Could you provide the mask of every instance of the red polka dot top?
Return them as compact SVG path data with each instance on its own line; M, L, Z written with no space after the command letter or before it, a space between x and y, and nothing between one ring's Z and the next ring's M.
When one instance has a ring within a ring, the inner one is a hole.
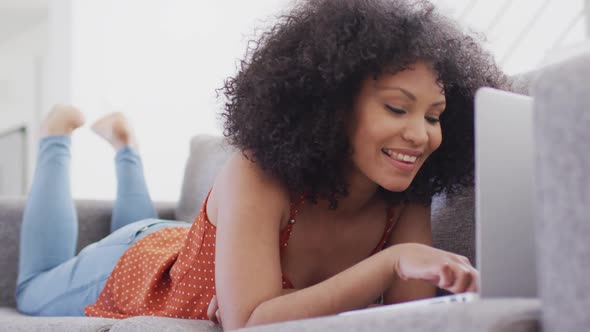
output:
M210 222L206 213L207 196L199 213L191 227L171 227L159 230L149 234L132 245L121 257L114 268L95 304L85 307L85 316L116 318L121 319L136 316L158 316L191 319L207 319L207 309L211 299L215 293L215 245L216 227ZM291 203L290 219L287 226L279 233L281 257L291 235L299 205L303 204L303 197L296 202ZM394 217L391 208L387 211L387 222L382 238L371 254L382 250L394 225ZM283 289L294 288L287 277L283 275Z

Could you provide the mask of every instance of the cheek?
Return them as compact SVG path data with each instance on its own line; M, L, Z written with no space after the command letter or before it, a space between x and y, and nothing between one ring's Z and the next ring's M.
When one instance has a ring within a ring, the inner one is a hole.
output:
M356 148L362 151L366 151L368 146L372 143L379 139L383 130L380 126L380 122L377 121L369 116L369 114L362 114L363 116L358 117L356 120L356 126L355 130L353 134L353 142Z
M442 143L442 132L440 126L438 126L438 128L432 130L429 135L429 147L431 151L431 153L438 149Z

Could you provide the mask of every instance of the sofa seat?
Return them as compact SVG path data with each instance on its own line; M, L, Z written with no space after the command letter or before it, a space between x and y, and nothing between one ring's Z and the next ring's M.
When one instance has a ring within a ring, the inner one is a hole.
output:
M27 316L20 313L13 308L0 307L0 331L30 332L39 331L53 331L57 332L86 331L107 332L105 331L119 332L123 331L127 332L132 331L142 332L147 331L175 331L208 332L223 332L220 326L209 321L167 318L163 317L139 316L121 320L117 319L89 317L37 317Z
M282 331L286 332L339 331L345 332L370 331L374 332L387 331L453 332L470 331L493 332L540 332L540 302L536 299L487 299L468 303L444 304L429 305L418 307L403 307L387 312L377 312L343 316L332 316L259 326L240 330L244 331L261 332ZM161 317L141 316L121 320L102 318L74 317L31 317L22 315L12 308L0 308L0 327L7 331L70 331L153 332L168 331L223 332L219 326L208 321L165 318Z
M435 304L418 307L403 307L387 312L377 312L343 316L333 316L266 325L242 330L255 332L307 332L322 331L357 332L364 331L381 332L410 331L431 332L460 332L464 331L497 332L531 332L541 331L540 327L541 305L539 299L515 299L499 298L480 300L468 303L442 304Z
M111 328L110 332L174 332L178 331L195 332L221 332L223 331L219 325L209 321L199 320L194 320L170 318L146 316L138 316L119 321Z
M103 318L75 317L34 317L22 315L13 308L3 307L0 310L0 331L20 331L24 332L35 331L53 331L58 332L81 331L110 331L112 326L119 321L115 319Z

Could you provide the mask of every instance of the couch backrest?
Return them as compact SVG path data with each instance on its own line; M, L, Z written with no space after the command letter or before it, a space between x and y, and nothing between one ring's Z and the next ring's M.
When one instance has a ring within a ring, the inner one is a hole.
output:
M18 265L18 250L20 234L20 227L22 218L24 202L24 198L2 198L0 201L0 307L5 306L15 307L15 296L14 296Z
M438 195L433 198L431 216L431 221L433 237L433 243L435 247L462 255L468 258L475 266L475 205L474 188L468 188L452 195Z
M180 199L176 211L175 216L177 220L189 221L193 221L198 214L206 196L213 183L218 172L229 157L235 151L221 136L201 135L197 135L191 140L189 157L186 164L184 177Z

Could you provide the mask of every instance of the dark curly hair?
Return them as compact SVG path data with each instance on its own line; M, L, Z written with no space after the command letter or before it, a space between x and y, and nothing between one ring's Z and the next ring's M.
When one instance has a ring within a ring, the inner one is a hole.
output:
M429 205L434 194L444 192L451 193L460 187L472 185L474 174L474 132L473 115L475 91L482 86L509 88L509 80L498 68L489 53L483 50L475 37L466 34L452 21L439 14L428 1L380 0L309 0L295 5L289 13L279 17L279 22L251 43L236 75L226 80L222 89L226 100L222 115L225 119L224 134L232 145L244 152L264 170L282 181L292 193L307 193L310 200L327 199L335 209L339 198L347 196L348 188L345 175L353 153L346 127L352 112L352 105L363 80L386 72L395 73L407 68L419 60L432 64L447 100L447 107L441 118L443 141L439 149L428 158L407 190L399 194L380 188L386 200L393 203L413 201Z

